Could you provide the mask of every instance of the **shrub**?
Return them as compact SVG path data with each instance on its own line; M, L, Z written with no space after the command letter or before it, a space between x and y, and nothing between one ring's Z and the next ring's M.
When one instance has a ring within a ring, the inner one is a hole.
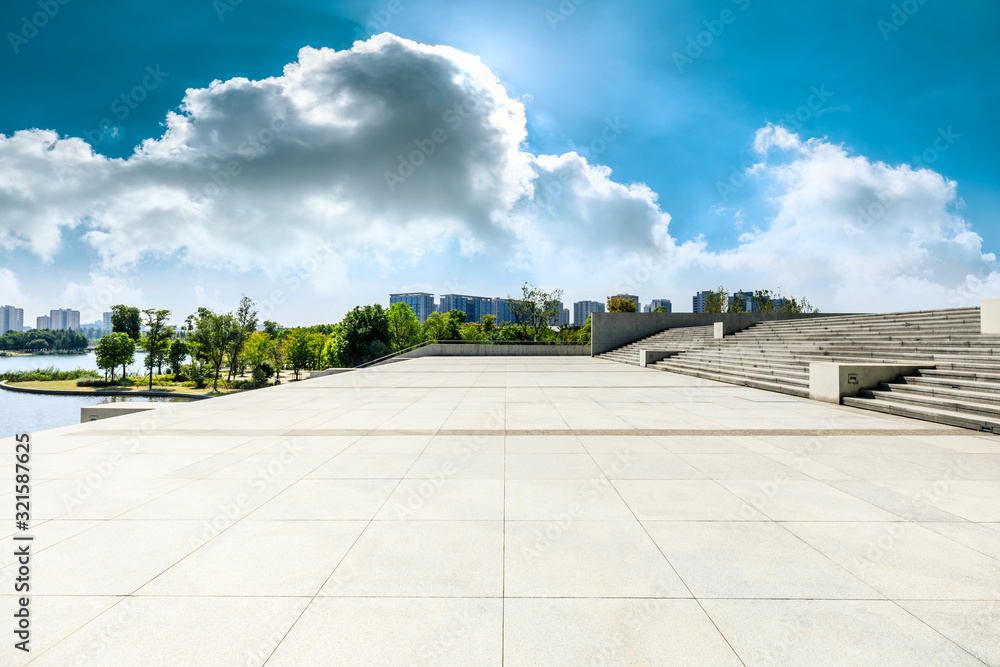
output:
M84 378L77 380L76 387L87 387L100 388L117 386L117 381L111 381L98 378Z

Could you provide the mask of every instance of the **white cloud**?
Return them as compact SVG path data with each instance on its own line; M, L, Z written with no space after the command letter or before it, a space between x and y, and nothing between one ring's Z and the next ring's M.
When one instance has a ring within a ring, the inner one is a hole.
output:
M999 268L994 253L983 253L982 240L958 213L957 184L928 169L915 169L905 164L894 166L849 154L845 147L816 139L806 141L782 128L769 126L758 131L755 143L765 160L755 171L767 189L776 215L754 232L742 235L738 248L714 256L718 268L758 284L762 281L750 277L756 272L770 275L782 285L811 295L832 310L881 310L957 306L978 302L997 281Z
M778 287L806 296L826 310L894 309L959 305L998 290L996 257L982 252L981 239L957 213L956 184L932 171L872 162L824 139L806 139L774 125L759 131L753 144L762 162L749 170L774 208L773 218L755 220L744 212L737 246L711 253L702 237L680 243L669 234L670 216L647 185L618 183L609 168L592 164L578 154L532 155L522 148L527 135L524 105L510 98L493 73L475 57L448 47L421 45L385 33L344 51L304 48L280 76L257 81L238 78L187 91L178 112L168 114L164 136L147 140L126 160L96 155L84 141L33 128L0 138L0 250L22 247L49 261L61 249L65 232L75 228L104 258L89 283L69 287L66 298L100 291L107 270L167 259L184 265L268 275L278 287L255 298L302 301L302 312L310 312L309 295L344 295L336 306L346 311L357 274L392 285L408 269L407 283L449 249L524 272L526 279L563 288L579 298L599 298L614 291L634 291L646 298L687 294L722 283L734 288ZM215 290L195 277L183 287L200 303L215 302Z

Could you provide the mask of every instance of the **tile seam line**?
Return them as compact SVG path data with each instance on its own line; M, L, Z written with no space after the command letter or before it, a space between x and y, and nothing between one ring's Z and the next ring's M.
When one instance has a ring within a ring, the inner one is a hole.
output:
M323 581L295 619L290 625L265 660L261 663L261 667L266 667L282 644L307 611L315 602L324 588L350 553L357 545L363 535L375 521L375 517L380 513L392 496L400 487L415 464L425 453L433 439L432 437L399 478L395 486L390 491L361 531L333 568L327 578ZM321 596L334 599L341 596ZM452 409L453 414L457 407Z
M740 663L746 667L746 663L733 646L730 641L717 625L715 620L707 611L695 595L686 581L675 568L673 564L649 533L647 528L638 518L629 504L622 496L615 483L615 479L608 476L598 463L589 449L585 448L588 455L601 472L604 477L608 479L611 486L618 498L628 509L633 518L670 568L673 573L686 589L691 597L698 605L705 617L709 619L713 626L729 647L732 653Z

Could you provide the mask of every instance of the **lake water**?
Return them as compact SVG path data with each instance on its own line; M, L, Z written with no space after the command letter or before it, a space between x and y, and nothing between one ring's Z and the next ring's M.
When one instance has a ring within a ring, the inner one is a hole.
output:
M65 396L25 394L0 390L0 438L8 437L17 433L31 433L42 430L80 423L80 407L116 402L168 402L186 400L166 398L99 396ZM76 369L97 370L95 354L91 352L83 355L50 355L19 357L0 357L0 370L27 370L52 367L61 370L72 370ZM139 372L143 369L144 353L136 353L136 362L128 368L130 373Z

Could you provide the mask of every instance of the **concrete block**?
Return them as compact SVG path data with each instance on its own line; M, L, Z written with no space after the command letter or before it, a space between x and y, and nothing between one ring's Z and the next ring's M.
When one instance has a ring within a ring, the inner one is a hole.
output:
M81 407L81 423L85 423L102 419L137 413L156 409L163 406L161 404L137 402L123 402L119 403L115 403Z
M714 339L723 339L725 335L725 324L722 322L714 322Z
M639 350L639 363L641 367L646 367L652 365L661 360L678 354L681 351L675 350Z
M987 334L1000 335L1000 299L992 299L981 301L981 334Z
M857 396L863 390L876 388L880 383L894 380L900 376L913 374L921 368L934 368L933 364L916 365L898 364L850 364L827 362L815 362L810 364L810 399L839 404L844 396Z

